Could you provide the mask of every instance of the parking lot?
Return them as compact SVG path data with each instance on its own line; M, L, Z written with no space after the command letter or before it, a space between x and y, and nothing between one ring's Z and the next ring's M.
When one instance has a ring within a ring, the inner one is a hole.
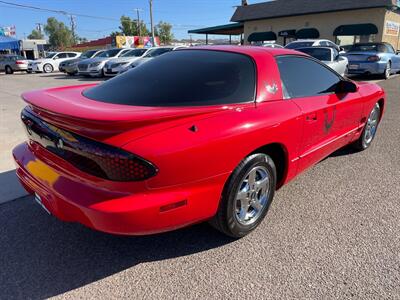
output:
M141 237L119 237L96 232L77 224L63 223L43 211L30 196L25 196L15 179L10 149L26 138L19 120L19 114L24 104L19 95L24 91L38 88L94 82L99 80L65 76L60 73L44 74L22 74L0 75L0 252L0 299L29 298L38 299L53 297L69 299L85 298L167 298L207 299L218 298L244 299L251 294L254 298L305 299L394 299L400 296L400 184L400 149L398 145L400 140L400 77L396 76L386 81L375 80L387 91L386 114L371 148L359 154L347 148L336 152L278 191L267 217L256 231L240 240L230 240L204 223L170 233Z

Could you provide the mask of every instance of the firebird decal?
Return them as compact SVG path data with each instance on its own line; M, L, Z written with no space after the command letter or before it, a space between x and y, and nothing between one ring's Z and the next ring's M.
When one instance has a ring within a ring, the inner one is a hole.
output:
M327 108L325 109L324 110L324 129L325 133L328 133L332 127L334 123L336 116L336 106L333 106L333 111L331 120L329 120L329 112Z
M277 90L278 92L278 87L276 83L271 84L273 85L266 85L267 92L268 92L272 94L276 94Z

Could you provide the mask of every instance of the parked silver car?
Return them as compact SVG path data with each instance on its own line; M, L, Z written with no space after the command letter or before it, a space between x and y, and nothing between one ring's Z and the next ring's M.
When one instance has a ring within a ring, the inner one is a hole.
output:
M78 73L78 63L83 60L91 58L96 57L105 51L106 50L100 50L94 49L96 50L89 50L85 52L78 58L62 62L59 66L59 70L69 75L74 75Z
M19 55L11 54L7 54L9 55L0 56L0 72L4 72L3 71L7 74L11 74L15 72L16 71L27 71L29 61L26 58Z
M104 67L104 75L110 77L115 76L126 66L130 64L144 56L148 51L149 53L150 49L140 48L136 49L133 49L125 53L119 57L117 58L112 59L107 62Z
M161 47L156 47L149 49L149 51L144 55L140 58L125 66L125 67L119 72L122 73L142 64L156 57L171 51L184 48L188 48L184 46L179 46L175 47L171 46L163 46Z
M348 70L348 59L345 57L340 55L337 49L326 47L309 47L305 48L299 48L295 50L300 51L320 60L338 73L343 76L347 74Z
M103 72L104 65L113 58L119 57L131 49L121 49L117 48L115 49L111 49L106 51L102 53L96 57L84 60L78 63L78 75L97 77L101 77L104 75Z

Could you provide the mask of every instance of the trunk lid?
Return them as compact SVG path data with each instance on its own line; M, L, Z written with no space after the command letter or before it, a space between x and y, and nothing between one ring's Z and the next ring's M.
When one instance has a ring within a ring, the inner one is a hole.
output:
M377 55L377 52L372 51L370 52L364 52L360 51L358 52L349 52L344 55L346 57L347 57L349 62L367 61L368 57Z
M153 107L133 106L107 103L89 99L81 94L86 89L94 86L97 84L86 84L77 86L63 87L27 92L22 94L22 98L29 104L29 111L44 121L60 128L74 132L81 135L101 141L107 140L117 146L121 146L129 141L122 142L121 139L113 138L117 135L129 131L129 138L131 140L161 129L174 126L200 118L203 118L210 114L221 113L228 110L226 106L202 107Z

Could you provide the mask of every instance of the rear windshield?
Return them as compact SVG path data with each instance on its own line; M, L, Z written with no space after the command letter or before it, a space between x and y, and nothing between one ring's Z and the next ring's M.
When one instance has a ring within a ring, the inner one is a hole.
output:
M295 49L300 48L309 47L313 46L314 42L293 42L285 46L285 48L290 49Z
M349 51L356 52L354 51L361 52L385 52L385 46L382 44L356 44L352 46Z
M308 48L303 48L297 49L297 50L307 54L322 61L331 61L331 50L329 49L323 48L312 47Z
M147 58L151 57L155 57L165 53L169 52L173 50L173 48L155 48L157 49L153 49L149 50L149 52L143 57L147 57Z
M239 103L253 101L255 92L255 66L251 58L242 54L218 51L200 50L178 50L165 54L138 66L127 72L97 86L84 91L84 96L94 100L110 103L137 106L195 106Z

